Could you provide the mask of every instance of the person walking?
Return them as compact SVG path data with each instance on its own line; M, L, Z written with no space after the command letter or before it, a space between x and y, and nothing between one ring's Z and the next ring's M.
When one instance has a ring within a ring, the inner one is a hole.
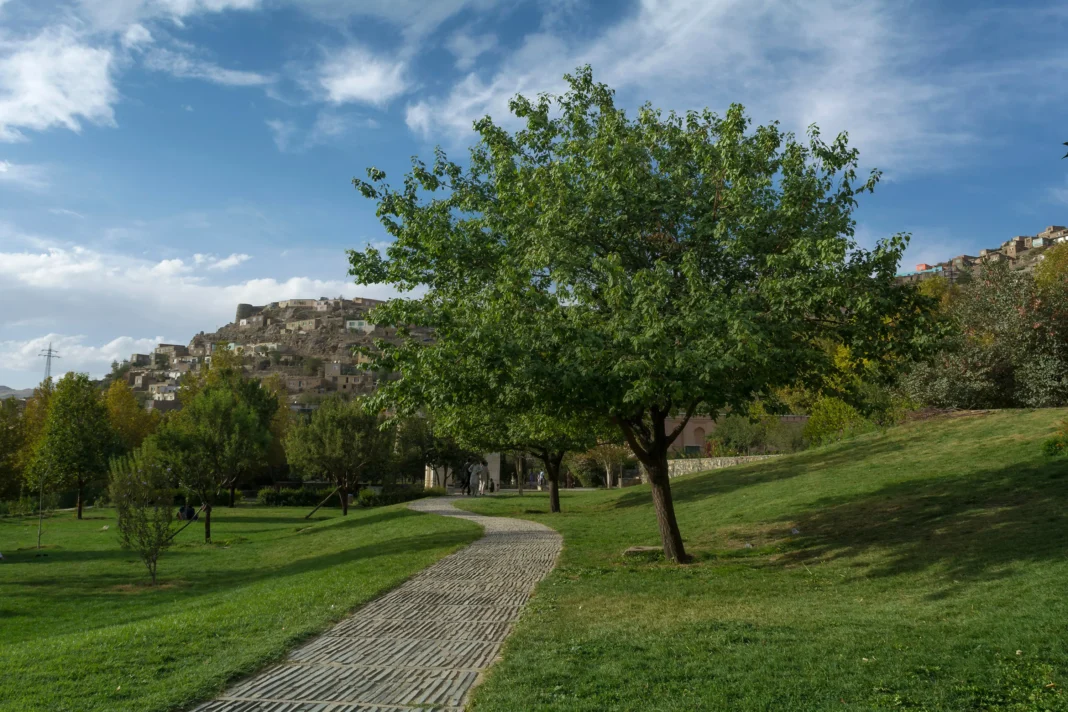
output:
M537 487L538 491L542 491L545 483L545 476L543 471L539 471L537 475Z
M480 477L480 470L481 464L476 461L476 462L471 465L468 483L468 495L475 495L476 492L479 485Z
M488 468L485 463L480 463L479 468L479 481L478 490L479 496L484 496L490 480L490 474Z

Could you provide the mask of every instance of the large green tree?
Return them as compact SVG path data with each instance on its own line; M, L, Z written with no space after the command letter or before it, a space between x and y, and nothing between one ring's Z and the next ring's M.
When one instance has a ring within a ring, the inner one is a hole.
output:
M357 492L361 481L366 481L375 470L383 471L389 467L394 441L393 428L385 427L385 418L358 398L347 400L335 395L325 399L308 420L294 424L289 430L286 439L286 450L291 466L305 474L315 477L323 477L335 483L341 498L343 516L348 514L348 494Z
M646 105L632 118L616 105L611 89L595 82L588 67L567 78L571 88L564 96L516 97L509 106L524 126L512 133L486 117L475 124L478 137L466 169L437 152L432 167L416 160L401 189L390 187L383 172L372 168L355 186L378 205L378 216L394 240L387 249L350 252L351 272L359 283L390 283L403 290L420 289L420 298L395 300L375 310L376 323L432 327L433 343L407 338L385 348L378 365L402 375L385 385L385 393L399 402L421 400L430 404L483 404L497 411L612 419L648 473L666 558L686 559L668 481L667 452L689 417L698 412L717 413L770 388L815 378L831 364L820 342L829 337L849 346L858 358L877 358L894 349L907 350L922 337L925 301L910 289L896 288L893 276L908 237L895 235L866 251L855 242L853 213L858 194L873 189L879 174L857 182L858 155L843 135L826 144L814 127L803 143L773 124L752 130L741 106L734 105L721 117L708 111L665 114Z
M85 487L104 478L108 471L108 460L116 452L118 441L109 421L107 409L99 391L86 374L70 372L59 380L52 395L42 434L37 445L32 467L36 477L43 477L58 484L76 489L77 495L76 510L78 519L82 519Z
M21 469L19 465L19 453L22 448L24 435L22 418L17 400L12 398L0 400L0 500L13 499L18 496L21 482Z
M203 504L205 542L211 541L211 514L213 504L222 492L231 490L245 473L265 464L271 440L270 421L229 384L224 382L204 384L185 404L182 410L173 413L150 439L170 465L172 474L180 486L197 495Z

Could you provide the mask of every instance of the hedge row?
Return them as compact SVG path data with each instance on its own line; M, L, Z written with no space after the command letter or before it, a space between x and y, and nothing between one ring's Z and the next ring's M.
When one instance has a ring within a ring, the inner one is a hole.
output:
M377 493L370 489L361 489L353 501L356 506L371 507L390 505L413 500L428 496L442 496L446 491L442 488L425 489L420 486L408 487L387 489ZM278 490L268 487L260 490L257 495L257 503L266 506L292 506L296 507L315 506L333 492L329 489L313 490L308 489L286 488ZM340 500L335 495L323 506L332 507L340 507Z

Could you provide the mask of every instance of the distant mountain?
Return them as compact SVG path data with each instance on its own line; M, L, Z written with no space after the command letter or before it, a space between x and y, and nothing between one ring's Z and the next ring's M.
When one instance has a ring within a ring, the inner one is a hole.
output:
M22 389L20 390L10 388L6 386L0 385L0 399L3 399L11 397L20 398L27 398L33 395L33 388Z

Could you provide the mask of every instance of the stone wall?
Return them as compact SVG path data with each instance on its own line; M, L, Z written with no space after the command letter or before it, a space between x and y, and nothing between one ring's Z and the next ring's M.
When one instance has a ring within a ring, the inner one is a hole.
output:
M669 460L668 465L670 477L675 477L680 475L750 463L776 457L775 455L762 455L758 456L717 457L705 458L692 458Z

